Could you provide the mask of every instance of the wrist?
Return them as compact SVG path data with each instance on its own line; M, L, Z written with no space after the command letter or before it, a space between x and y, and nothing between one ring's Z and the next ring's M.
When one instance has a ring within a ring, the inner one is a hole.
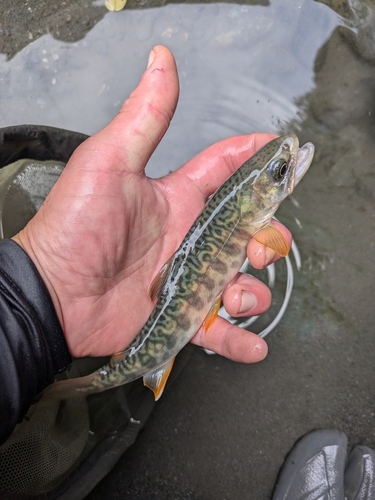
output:
M33 263L37 269L48 291L55 309L58 318L61 326L64 330L63 323L63 318L61 305L56 290L48 276L45 267L41 264L41 260L38 256L30 239L25 232L25 230L21 230L18 234L14 235L11 239L19 245L27 255Z

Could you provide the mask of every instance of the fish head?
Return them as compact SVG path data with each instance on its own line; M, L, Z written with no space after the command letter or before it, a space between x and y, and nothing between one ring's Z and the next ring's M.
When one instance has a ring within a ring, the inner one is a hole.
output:
M294 188L300 181L307 171L312 161L314 152L314 146L310 143L305 144L303 147L299 148L299 140L293 133L276 139L272 141L267 145L269 158L261 170L254 182L253 188L271 202L278 204L293 192Z
M250 159L249 166L252 162L252 171L249 176L250 181L248 193L244 193L242 205L242 214L247 213L247 219L251 218L258 227L268 223L280 204L295 188L307 171L312 161L314 153L314 147L312 143L307 143L300 148L298 139L293 133L275 139L269 142Z

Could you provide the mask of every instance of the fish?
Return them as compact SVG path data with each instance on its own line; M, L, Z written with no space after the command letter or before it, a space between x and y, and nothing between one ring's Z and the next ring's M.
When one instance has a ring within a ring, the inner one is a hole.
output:
M284 257L289 250L286 240L271 222L280 203L291 193L310 167L314 154L314 145L308 142L300 149L298 138L292 133L270 141L240 166L218 189L207 202L203 210L193 224L176 251L163 266L150 286L150 298L157 302L146 323L126 350L112 356L107 364L87 376L56 382L45 389L43 396L47 399L65 399L85 396L128 383L142 377L145 385L153 391L156 400L160 398L177 354L202 327L207 332L217 316L223 291L227 285L237 274L246 258L246 247L252 237Z

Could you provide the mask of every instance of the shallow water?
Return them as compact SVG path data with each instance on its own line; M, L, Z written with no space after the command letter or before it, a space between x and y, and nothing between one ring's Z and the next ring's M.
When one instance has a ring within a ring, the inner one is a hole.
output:
M98 130L112 118L138 81L146 65L148 53L155 44L162 43L172 50L177 60L181 85L181 98L172 126L149 166L150 175L158 176L176 168L194 154L213 142L231 135L263 130L277 132L280 124L296 116L299 110L293 101L313 88L313 65L316 52L330 35L338 20L337 15L321 4L288 2L277 0L268 7L230 4L192 5L170 5L160 8L141 10L127 10L117 13L108 13L82 40L75 43L65 43L47 34L33 42L8 61L2 56L0 60L0 81L3 87L0 110L0 125L34 123L56 126L91 134ZM307 28L311 19L319 29L313 32Z
M180 103L171 127L148 167L149 175L160 176L174 169L204 147L227 136L262 130L271 132L296 131L302 141L313 141L316 146L316 160L292 197L283 204L278 216L292 231L301 253L302 269L296 273L294 293L285 317L268 339L270 354L263 363L252 366L239 365L215 356L210 358L198 350L170 391L166 391L138 442L88 498L97 499L121 493L133 499L156 498L232 499L245 498L269 499L279 468L294 441L313 428L336 427L347 433L350 443L360 442L375 448L375 409L373 391L375 265L374 248L375 213L374 40L370 24L375 15L371 2L328 0L324 2L273 0L268 6L225 4L173 4L160 8L131 10L105 15L81 41L70 43L45 35L33 41L10 59L0 56L0 126L24 123L48 124L92 134L110 120L139 80L152 45L165 43L176 55L181 84ZM278 285L282 292L284 274L281 268Z

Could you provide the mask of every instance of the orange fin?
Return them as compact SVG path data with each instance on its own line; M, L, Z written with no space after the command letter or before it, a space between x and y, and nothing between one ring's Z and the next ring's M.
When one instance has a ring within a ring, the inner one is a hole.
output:
M117 365L123 360L126 355L126 351L122 351L122 352L115 353L110 359L109 364L111 368L116 368Z
M149 293L150 298L154 301L158 298L163 287L165 283L170 269L173 261L174 255L172 255L162 267L153 280L150 286Z
M253 237L256 241L272 249L276 252L283 257L287 256L289 252L289 247L287 242L285 238L281 232L272 225L268 225L268 226L256 233Z
M210 310L208 314L203 322L203 327L205 332L207 332L210 327L211 327L217 316L220 309L221 303L221 298L219 298L213 305Z
M162 365L155 370L149 373L143 377L143 384L154 392L155 401L157 401L161 396L164 390L167 381L172 369L175 358L172 358Z

